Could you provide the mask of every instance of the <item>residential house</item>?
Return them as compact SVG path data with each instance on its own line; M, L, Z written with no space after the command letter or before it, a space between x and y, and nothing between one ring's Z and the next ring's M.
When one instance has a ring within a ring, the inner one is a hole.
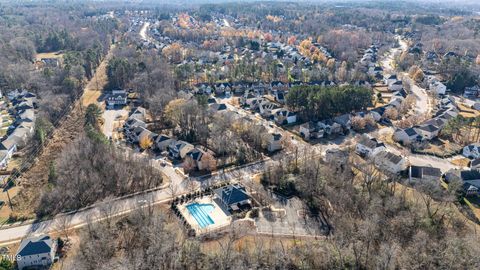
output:
M394 174L396 174L406 169L406 165L407 165L405 160L403 157L387 151L379 151L374 157L374 162L378 168L384 171Z
M397 75L396 74L392 74L390 75L389 75L384 78L384 82L387 86L397 81L398 81Z
M274 97L275 101L281 104L285 104L285 92L280 90L276 91L275 90L275 94Z
M232 88L230 83L217 83L215 86L215 93L216 95L220 95L227 94L231 92Z
M387 106L392 106L397 109L399 109L403 101L403 99L398 97L392 97Z
M480 170L461 170L453 169L448 171L445 175L445 181L448 185L454 181L460 181L462 184L462 189L464 196L478 196L480 187Z
M283 147L282 135L278 133L269 133L267 137L267 150L270 152L274 152L282 149Z
M57 248L57 244L56 240L52 240L49 236L45 235L34 237L22 240L19 247L15 259L16 257L17 268L20 270L27 269L48 269L53 264L55 260L55 256Z
M432 124L424 124L416 127L416 131L421 134L424 139L430 140L438 136L440 130L439 127L436 126Z
M360 137L360 138L356 145L356 153L363 157L368 157L373 156L379 152L381 151L385 151L386 149L384 143L378 141L378 140L365 134Z
M414 128L408 128L406 129L398 129L394 132L393 137L394 141L402 143L404 145L409 145L415 142L421 141L422 139L422 135Z
M343 169L344 164L346 164L348 160L349 156L349 152L347 151L336 148L332 148L334 149L328 149L325 154L325 160L327 163L334 164L339 167Z
M373 66L375 67L370 67L368 73L371 76L377 77L382 75L383 71L383 68L379 66Z
M272 112L274 119L275 122L279 124L284 125L296 123L297 119L297 117L296 113L295 113L283 108L281 108L279 109L273 110Z
M136 126L136 127L128 129L126 133L125 134L127 138L127 142L128 141L131 143L139 143L141 134L143 133L144 135L147 134L152 133L144 127L142 126Z
M270 89L272 92L275 91L284 91L288 90L288 84L280 81L272 81L270 85Z
M8 152L7 150L0 150L0 169L3 170L7 168L9 161L11 157Z
M344 130L344 132L350 130L351 128L351 118L350 114L344 114L333 118L333 121L338 124L341 125Z
M302 124L299 128L299 132L303 138L308 139L318 139L323 137L325 133L324 129L320 128L320 127L319 123L309 122Z
M438 81L437 81L430 83L429 88L429 89L438 95L445 95L446 93L447 88L446 87L444 84Z
M438 59L438 55L433 51L427 51L425 54L425 58L430 61L434 61Z
M173 141L168 145L169 156L173 159L179 160L183 160L189 151L193 150L194 146L191 144L187 142L179 140L180 141Z
M161 134L159 134L155 139L154 143L156 148L160 151L162 151L162 152L167 150L169 145L176 141L175 140L165 135Z
M126 105L127 103L127 92L124 90L112 90L110 94L107 95L105 100L106 102L107 108L112 109L116 107L121 107Z
M445 119L438 117L437 117L430 119L423 123L423 125L432 125L439 128L440 130L445 125L447 121Z
M203 83L195 85L194 90L197 94L204 94L211 95L213 91L213 89L211 85L207 83Z
M44 66L51 67L58 67L60 64L60 62L58 58L41 58L41 60L40 60Z
M467 98L473 99L477 99L475 98L479 97L480 87L479 85L476 85L471 87L467 87L464 89L464 93L463 96Z
M442 173L440 169L439 168L422 166L409 166L408 170L409 176L409 181L411 182L415 182L424 180L438 181L441 179Z
M401 90L393 92L392 95L392 97L396 97L405 98L407 97L407 95L406 91L402 88Z
M470 163L470 169L473 170L480 170L480 158L475 158L477 159L473 159Z
M129 132L137 127L141 127L146 128L147 124L143 121L133 117L131 117L127 119L127 120L124 124L124 130L125 132Z
M199 148L194 148L188 152L185 158L187 163L188 164L192 164L194 167L194 169L203 170L208 170L215 166L216 165L211 163L216 163L216 162L212 155Z
M152 146L155 140L158 135L155 133L150 131L150 130L143 128L141 132L137 136L139 144L140 142L149 140L152 144Z
M274 112L280 108L278 105L272 102L266 101L263 102L258 104L258 110L260 114L264 117L269 118L274 118ZM291 120L293 120L292 118ZM296 119L295 120L296 122Z
M400 80L398 80L388 85L388 90L393 91L391 92L399 91L403 89L403 82Z
M243 206L251 204L250 197L247 193L245 187L237 183L238 184L233 184L229 185L219 188L214 191L216 197L225 209L229 211L235 211L239 210Z
M133 111L129 117L130 118L135 118L142 121L146 121L147 115L147 110L145 108L138 106L140 107L135 108L135 110Z
M475 159L480 158L480 143L474 143L464 147L462 151L462 155L466 157L471 159Z
M1 151L5 151L6 155L5 157L7 160L10 159L17 150L17 142L14 137L10 137L10 135L7 139L3 140L0 144L0 149Z
M214 103L209 106L209 110L214 113L222 111L225 111L227 108L226 104L222 103Z

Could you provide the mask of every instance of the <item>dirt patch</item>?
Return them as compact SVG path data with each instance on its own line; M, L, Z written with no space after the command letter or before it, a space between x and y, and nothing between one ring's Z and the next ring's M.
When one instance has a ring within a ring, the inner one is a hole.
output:
M234 249L238 251L246 250L252 252L256 249L266 249L277 248L283 246L284 248L291 247L302 244L302 240L298 239L294 239L290 237L280 237L276 236L274 237L259 235L247 235L235 240L233 244ZM201 246L203 252L209 253L213 253L218 252L222 250L222 245L225 246L228 242L230 240L228 234L219 239L208 241L202 242ZM309 239L308 241L314 241Z
M468 167L470 163L470 160L467 158L457 158L459 159L455 159L451 161L451 163L457 166L464 167Z

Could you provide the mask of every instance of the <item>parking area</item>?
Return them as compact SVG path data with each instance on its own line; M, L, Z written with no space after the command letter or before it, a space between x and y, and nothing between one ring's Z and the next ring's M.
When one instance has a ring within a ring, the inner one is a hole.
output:
M117 109L109 110L111 109L106 109L103 113L102 117L104 121L102 130L104 134L107 138L111 138L115 139L116 129L117 129L122 126L123 121L128 117L128 110L124 109Z

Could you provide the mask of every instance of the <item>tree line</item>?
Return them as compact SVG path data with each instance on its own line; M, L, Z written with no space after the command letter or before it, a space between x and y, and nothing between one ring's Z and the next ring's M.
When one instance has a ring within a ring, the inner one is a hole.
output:
M372 97L373 93L370 89L363 87L349 85L347 86L330 86L326 87L316 86L298 86L290 89L286 97L286 104L294 111L298 112L300 116L303 120L318 120L330 118L337 115L357 111L363 110L372 105Z

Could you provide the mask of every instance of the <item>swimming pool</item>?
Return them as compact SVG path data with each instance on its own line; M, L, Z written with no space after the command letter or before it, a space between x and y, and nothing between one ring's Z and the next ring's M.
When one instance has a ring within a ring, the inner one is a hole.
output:
M214 205L212 204L205 204L193 203L186 206L189 212L195 219L201 228L204 228L210 225L214 224L214 222L210 216L208 214L214 210Z

